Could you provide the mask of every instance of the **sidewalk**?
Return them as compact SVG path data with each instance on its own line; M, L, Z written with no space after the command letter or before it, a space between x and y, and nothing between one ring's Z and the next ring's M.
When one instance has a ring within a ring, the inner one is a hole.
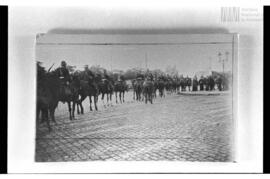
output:
M231 91L220 91L216 90L214 91L184 91L178 92L178 95L189 95L191 96L202 95L208 96L215 95L213 96L218 95L226 95L231 93Z

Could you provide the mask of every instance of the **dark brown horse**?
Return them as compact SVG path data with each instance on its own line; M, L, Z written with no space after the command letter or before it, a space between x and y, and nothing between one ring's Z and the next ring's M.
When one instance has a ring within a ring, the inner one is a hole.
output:
M88 81L82 80L80 80L80 91L79 89L80 98L77 104L77 113L80 114L80 113L82 114L84 113L84 109L82 103L87 97L87 96L89 97L90 107L90 111L92 111L92 97L93 99L96 112L98 110L97 106L99 91L97 82L95 78L89 78L89 80ZM79 78L79 76L76 77Z
M153 101L153 97L154 85L153 81L146 79L143 84L143 92L145 100L146 105L147 103L148 100L152 105Z
M153 97L156 98L156 93L158 89L158 81L156 78L153 82L154 86L153 93Z
M164 88L165 90L165 82L164 81L160 79L159 81L158 79L158 86L157 87L159 92L159 96L161 97L165 97Z
M126 81L116 81L114 85L114 90L116 99L116 103L118 103L118 95L117 95L119 92L119 99L120 103L121 103L125 102L124 97L125 93L128 89L128 87L126 83Z
M143 100L143 80L141 79L137 79L134 81L133 88L135 89L133 89L135 92L136 96L136 100L139 101Z
M42 118L41 122L46 122L48 128L50 132L51 130L51 128L49 122L48 114L48 110L49 102L50 102L52 98L50 94L49 88L46 85L46 81L45 83L46 77L47 75L44 67L42 67L40 62L37 62L37 90L36 109L36 120L37 128L39 125L39 119L40 113Z
M104 107L106 107L105 103L104 102L105 93L107 96L107 106L112 105L112 97L114 90L113 81L106 79L102 79L98 84L99 90L99 92L102 96L101 95L101 99L103 103Z
M64 86L62 81L58 78L58 77L54 70L53 72L49 72L45 74L41 81L39 81L37 88L37 120L41 111L42 112L43 120L46 120L48 127L49 131L51 131L51 128L49 122L49 115L54 123L56 123L55 119L55 115L54 115L56 107L58 106L59 101L63 102L67 102L69 111L70 120L76 119L75 118L74 114L75 106L76 102L77 104L78 98L78 81L71 81L70 85ZM71 108L71 103L73 104Z

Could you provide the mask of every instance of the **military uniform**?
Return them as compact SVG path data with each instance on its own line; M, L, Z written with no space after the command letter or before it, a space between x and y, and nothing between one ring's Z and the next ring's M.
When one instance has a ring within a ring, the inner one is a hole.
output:
M56 69L56 73L58 77L59 77L63 85L64 84L68 84L66 83L71 81L71 80L69 72L67 68L63 67L58 67L60 68Z
M120 81L125 81L125 77L122 75L120 75L120 79L119 77Z
M95 77L94 73L90 70L89 69L85 69L84 73L83 74L83 80L88 81L89 81Z
M61 100L65 101L64 100L67 95L68 96L72 95L72 94L69 84L71 82L71 78L68 70L66 67L66 62L64 61L61 62L61 67L60 67L56 69L56 73L59 78L61 81L61 89L60 87L61 95Z
M198 89L198 82L197 78L193 78L192 91L197 91Z
M136 75L136 79L139 80L143 80L144 79L144 75L139 73L139 74Z
M202 76L199 81L200 91L203 91L204 89L204 78Z
M153 75L150 73L149 73L145 75L145 79L153 81Z

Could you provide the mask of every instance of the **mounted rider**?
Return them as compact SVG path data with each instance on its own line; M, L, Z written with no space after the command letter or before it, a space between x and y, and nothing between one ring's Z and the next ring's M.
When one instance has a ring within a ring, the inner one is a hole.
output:
M144 79L144 75L141 73L137 73L136 78L136 80L143 80Z
M67 64L64 60L63 62L62 60L61 65L60 67L56 69L56 73L60 80L61 80L61 84L65 85L69 85L70 81L71 81L70 74L67 68Z
M83 76L83 80L88 81L89 82L95 78L95 74L88 68L88 65L85 65L84 67Z
M57 71L55 71L61 82L61 94L64 96L62 97L71 95L71 92L69 84L70 84L71 80L70 74L68 69L67 68L67 63L64 61L62 61L60 67L55 70Z
M152 73L148 72L150 73L146 73L145 78L147 81L153 81L153 77Z
M111 79L109 75L107 74L107 70L105 69L104 68L103 73L102 80L105 80L110 81Z
M149 70L148 68L145 74L145 80L149 81L153 81L153 75Z
M119 75L118 81L123 82L125 81L125 79L124 75Z

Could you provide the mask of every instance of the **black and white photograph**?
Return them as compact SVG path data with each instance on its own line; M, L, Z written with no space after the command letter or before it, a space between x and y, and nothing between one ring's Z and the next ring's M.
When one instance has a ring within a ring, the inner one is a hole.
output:
M39 162L105 160L166 160L228 162L233 162L233 133L234 129L232 97L233 89L233 65L237 34L229 34L219 35L215 37L208 35L182 35L182 37L189 40L177 43L147 42L147 38L159 39L163 36L141 35L144 41L139 41L140 35L125 35L112 36L109 42L99 43L91 42L91 38L86 35L72 35L38 34L36 44L37 82L37 118L36 149L35 160ZM166 35L166 39L177 39L177 35ZM203 42L205 38L208 42ZM223 37L224 41L220 41Z
M259 78L262 65L262 10L261 6L253 7L229 6L194 7L188 6L178 7L166 6L153 9L145 5L140 8L109 6L83 6L71 7L57 6L9 7L9 14L9 88L9 105L18 110L9 110L9 170L15 172L53 173L136 172L225 172L260 171L262 142L261 93L262 82Z

